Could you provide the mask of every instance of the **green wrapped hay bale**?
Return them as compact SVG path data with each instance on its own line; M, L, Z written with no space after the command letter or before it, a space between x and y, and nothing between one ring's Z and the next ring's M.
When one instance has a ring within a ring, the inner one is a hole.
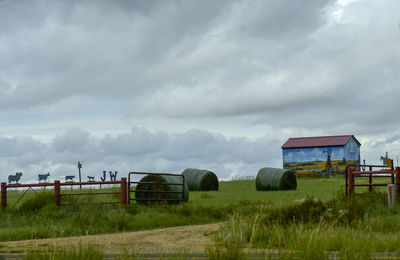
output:
M257 175L256 180L256 189L260 191L277 190L295 190L297 187L297 182L294 170L282 169L266 167L261 169L260 169Z
M219 187L219 183L218 178L215 173L212 172L208 170L205 170L189 168L185 169L182 173L185 177L185 181L187 184L190 191L218 191Z
M139 204L148 204L161 201L165 201L169 204L177 204L181 202L180 199L182 199L182 188L184 188L184 202L187 202L189 198L189 191L185 182L184 186L175 184L182 183L182 177L177 176L161 175L148 174L141 179L140 182L146 182L144 183L139 183L136 187L135 198ZM162 191L171 191L175 193L166 193ZM157 182L161 183L158 185L150 182ZM156 193L157 189L162 192ZM141 191L151 191L149 192L139 192ZM150 200L144 200L148 198Z

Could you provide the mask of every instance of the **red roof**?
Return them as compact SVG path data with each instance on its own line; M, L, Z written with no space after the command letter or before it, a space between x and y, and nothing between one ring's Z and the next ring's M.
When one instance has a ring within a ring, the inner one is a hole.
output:
M356 138L352 135L343 135L339 136L329 136L311 137L289 138L282 146L282 148L297 148L314 147L335 146L343 146L347 143L349 139L353 137L356 142L360 145L361 145Z

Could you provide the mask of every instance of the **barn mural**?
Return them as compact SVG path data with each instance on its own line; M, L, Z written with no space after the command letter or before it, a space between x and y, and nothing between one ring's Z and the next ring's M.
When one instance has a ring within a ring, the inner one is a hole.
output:
M355 164L360 162L360 144L355 137L351 135L345 136L308 137L304 138L291 138L282 146L283 160L283 168L295 170L297 175L321 175L335 173L344 173L345 169L348 164Z

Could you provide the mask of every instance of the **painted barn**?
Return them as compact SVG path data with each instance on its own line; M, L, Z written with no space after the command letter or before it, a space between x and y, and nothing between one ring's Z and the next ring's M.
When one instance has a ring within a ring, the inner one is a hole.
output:
M295 170L297 175L320 175L332 173L344 173L346 165L358 163L360 162L360 151L361 143L352 135L342 135L338 136L303 137L297 138L290 138L282 145L283 161L283 168Z

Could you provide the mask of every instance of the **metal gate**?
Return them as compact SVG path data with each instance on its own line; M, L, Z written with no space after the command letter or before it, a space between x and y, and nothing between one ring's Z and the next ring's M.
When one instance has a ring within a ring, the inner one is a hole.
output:
M16 202L10 207L14 208L27 193L28 191L32 191L37 197L37 195L36 191L32 188L44 187L43 188L50 186L54 186L54 184L52 183L48 183L28 184L8 184L2 181L1 186L1 208L3 209L7 208L7 189L14 188L14 189L21 188L26 188L18 198Z
M24 196L31 189L36 195L36 193L33 187L54 187L54 199L55 203L59 206L74 205L71 203L62 203L61 197L84 196L103 195L107 194L112 195L119 194L121 195L121 199L117 201L108 201L96 203L93 204L118 204L127 205L127 182L126 178L121 178L121 181L83 182L66 182L62 183L58 180L55 180L54 183L25 184L13 184L1 183L1 208L6 210L7 206L7 189L12 188L27 188L20 196L17 200L12 207L14 207ZM84 192L84 191L77 193L61 193L62 189L60 188L63 186L74 186L78 185L81 186L100 185L104 185L107 184L120 184L121 188L121 191L99 192ZM74 203L77 204L84 204L82 203Z
M160 202L164 201L169 202L185 202L185 176L180 174L162 173L136 172L130 172L128 175L128 202L130 205L131 201L137 201L149 203L154 202ZM133 181L131 176L137 176L140 175L147 175L154 176L155 181ZM162 181L162 176L175 176L180 178L182 180L179 182L168 183ZM176 186L181 187L181 191L165 190L166 186ZM180 194L179 198L165 198L166 194ZM135 189L139 185L148 185L149 189L139 190ZM143 198L137 198L137 193L141 193L146 194ZM131 196L132 193L136 193L134 197Z
M369 195L373 191L372 187L383 187L389 184L396 184L396 195L400 197L400 166L395 169L388 169L372 170L372 168L377 167L383 168L382 166L376 165L367 165L370 171L360 170L355 170L349 167L347 168L346 175L346 195L353 195L362 196ZM373 183L373 178L390 178L392 182L386 183L388 182L382 183L383 182L377 183ZM356 193L355 190L356 187L368 187L368 193ZM356 183L354 178L369 178L368 183Z

